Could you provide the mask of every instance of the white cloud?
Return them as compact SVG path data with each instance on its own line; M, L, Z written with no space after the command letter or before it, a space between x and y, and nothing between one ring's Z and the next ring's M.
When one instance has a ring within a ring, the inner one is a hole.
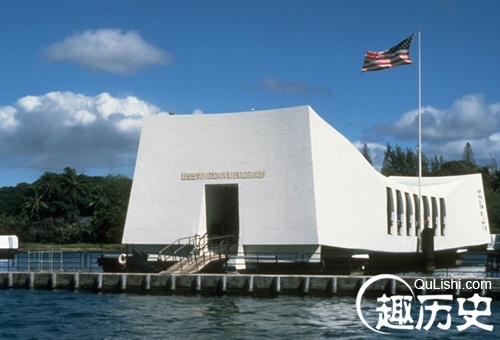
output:
M492 105L487 105L484 101L484 96L479 94L467 95L454 102L450 108L444 109L438 109L430 106L422 107L422 136L429 141L438 142L444 142L466 138L473 139L485 137L500 130L500 103L496 103ZM391 124L376 127L377 130L383 134L395 136L399 138L414 138L417 127L417 110L413 110L402 115L399 120Z
M441 109L428 106L422 108L422 150L427 156L442 155L448 160L455 160L461 158L464 146L467 142L471 143L476 161L486 163L493 157L500 158L500 147L498 130L500 130L500 103L487 104L483 95L479 94L469 94L455 101L449 108ZM403 114L395 123L373 127L376 134L402 141L409 141L412 147L416 145L418 125L417 109Z
M117 29L100 29L98 30L89 30L82 32L78 32L60 42L55 43L45 48L42 53L47 60L55 62L62 62L69 61L91 70L100 71L106 71L121 74L130 74L150 65L161 64L167 64L173 59L169 54L143 40L139 33L133 31L123 32Z
M496 133L489 136L489 139L490 141L500 143L500 133Z
M96 121L96 116L92 113L87 110L78 110L71 116L64 120L63 125L70 127L81 125L88 125Z
M51 92L40 96L27 96L18 100L14 105L0 108L0 131L9 131L0 135L0 164L17 167L59 171L66 166L81 168L117 168L134 164L143 117L160 113L159 108L131 96L118 98L104 92L94 97L70 92Z
M15 118L16 110L15 108L11 106L6 106L8 107L1 107L0 110L0 130L5 132L9 132L14 130L17 127L18 123L16 119Z
M18 100L17 104L24 110L28 111L32 111L33 110L41 104L40 98L36 96L27 96Z

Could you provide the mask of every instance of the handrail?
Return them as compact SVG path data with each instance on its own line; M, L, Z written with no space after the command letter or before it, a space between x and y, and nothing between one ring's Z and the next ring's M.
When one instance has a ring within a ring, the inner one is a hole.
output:
M186 259L187 264L190 265L194 263L196 266L196 272L213 260L213 258L217 258L221 259L223 254L227 255L232 244L232 235L217 236L209 238L207 234L198 239L198 244L194 247L188 255ZM181 261L180 266L183 271L185 262ZM216 248L216 251L213 249Z
M259 252L251 253L245 252L247 253L238 253L229 255L230 259L239 260L243 260L254 263L300 263L321 262L321 255L318 253L291 252L279 253L265 253Z
M215 236L209 238L207 233L201 236L198 235L180 238L162 249L158 253L158 261L177 261L181 271L194 263L197 270L209 263L215 257L222 258L222 254L228 254L229 250L232 245L232 235ZM175 245L178 247L174 249Z
M180 245L182 240L188 240L188 244L190 244L192 238L196 238L198 236L196 235L194 236L192 236L180 238L176 240L170 244L163 248L158 252L159 254L159 255L165 252L166 252L166 250L174 246L175 245ZM204 237L206 235L205 233Z

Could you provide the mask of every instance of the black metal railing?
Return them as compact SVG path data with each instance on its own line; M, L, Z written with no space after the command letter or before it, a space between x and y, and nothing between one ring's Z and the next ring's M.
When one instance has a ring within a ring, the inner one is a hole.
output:
M243 260L247 263L263 264L266 263L277 263L275 264L284 263L318 263L322 261L319 253L305 253L303 252L297 253L250 253L241 253L231 254L229 257L234 260Z
M196 248L198 243L201 236L197 235L193 236L180 238L163 248L158 252L158 261L167 262L176 262L181 260L186 257Z
M215 236L209 237L207 233L202 236L196 235L195 236L182 238L165 247L158 252L158 261L170 262L178 262L170 268L170 272L183 272L187 270L194 271L199 271L208 264L216 259L220 260L226 258L232 245L232 235Z

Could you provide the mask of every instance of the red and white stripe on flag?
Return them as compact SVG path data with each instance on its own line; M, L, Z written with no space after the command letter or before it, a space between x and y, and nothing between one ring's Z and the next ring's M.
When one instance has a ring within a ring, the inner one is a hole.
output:
M398 66L406 65L414 63L410 60L409 50L413 36L413 33L412 35L398 44L385 51L379 52L375 52L369 51L366 53L362 69L361 71L364 72L381 70Z

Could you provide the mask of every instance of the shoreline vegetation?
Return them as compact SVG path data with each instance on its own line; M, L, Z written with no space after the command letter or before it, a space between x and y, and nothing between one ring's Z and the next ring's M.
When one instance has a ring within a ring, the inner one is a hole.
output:
M75 252L124 252L126 247L124 244L88 244L84 243L80 244L54 244L32 243L20 243L18 251L22 252L27 251L52 251Z
M29 244L51 244L55 245L78 244L95 244L97 248L105 244L120 244L124 227L132 180L122 175L90 176L77 172L74 168L66 167L62 173L46 172L33 183L20 183L14 187L0 187L0 235L18 235L20 245Z

